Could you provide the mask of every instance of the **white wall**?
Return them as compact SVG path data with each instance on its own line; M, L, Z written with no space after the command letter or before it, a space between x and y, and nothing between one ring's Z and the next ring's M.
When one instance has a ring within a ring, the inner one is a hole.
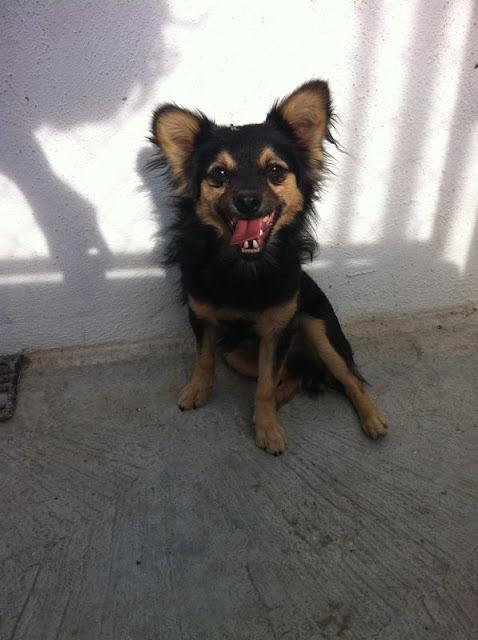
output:
M334 176L319 207L321 253L311 270L344 317L373 312L424 309L446 306L477 298L478 270L478 95L478 6L474 0L382 0L250 1L235 3L219 0L152 2L145 0L90 2L40 0L36 3L2 3L0 15L0 353L25 348L176 335L185 327L185 313L175 302L174 277L154 265L151 255L156 223L163 224L170 214L159 180L140 170L150 153L146 139L152 108L167 99L201 109L222 123L260 121L273 101L312 76L329 79L339 117L336 133L349 154L335 153Z

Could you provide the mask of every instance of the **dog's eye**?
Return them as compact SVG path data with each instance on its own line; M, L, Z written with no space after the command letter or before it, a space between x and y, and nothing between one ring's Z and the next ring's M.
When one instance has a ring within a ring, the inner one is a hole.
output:
M281 165L277 164L272 164L267 167L267 177L271 182L275 184L279 184L283 182L287 176L288 170Z
M215 167L206 175L210 184L215 187L219 187L223 186L226 181L228 177L228 174L226 169L222 167Z

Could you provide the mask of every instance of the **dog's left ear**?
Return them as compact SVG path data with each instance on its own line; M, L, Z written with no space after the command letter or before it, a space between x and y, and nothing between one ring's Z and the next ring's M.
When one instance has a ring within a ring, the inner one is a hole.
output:
M275 105L269 113L266 121L280 127L284 123L299 144L309 152L311 158L318 161L322 160L322 143L328 132L328 126L332 111L330 94L327 82L319 80L314 80L302 85L291 94Z

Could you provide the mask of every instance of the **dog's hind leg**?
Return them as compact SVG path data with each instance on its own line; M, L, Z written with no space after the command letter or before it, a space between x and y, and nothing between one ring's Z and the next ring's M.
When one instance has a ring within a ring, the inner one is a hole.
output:
M310 347L336 380L341 384L357 412L363 429L368 436L374 439L386 434L387 428L385 418L372 403L364 389L361 381L355 373L353 363L347 363L345 357L341 355L331 342L329 338L325 321L321 319L305 314L300 314L300 326L304 336ZM337 325L336 329L341 330L337 320Z
M227 364L238 373L246 377L257 378L258 374L258 347L257 340L243 340L234 350L225 352L223 356Z
M196 363L194 372L188 384L184 387L179 396L178 405L181 410L198 408L206 403L210 396L213 388L215 361L216 328L214 324L206 320L199 319L190 308L189 313L190 322L196 338Z
M276 388L276 403L278 408L292 400L302 389L302 382L301 378L291 376L285 367L283 371L281 378Z
M241 375L256 379L258 376L258 346L256 341L243 341L238 347L231 351L227 351L223 355L225 362L234 370ZM282 406L291 400L296 394L300 392L302 385L300 378L292 375L287 369L285 365L280 374L276 389L276 401L277 407Z

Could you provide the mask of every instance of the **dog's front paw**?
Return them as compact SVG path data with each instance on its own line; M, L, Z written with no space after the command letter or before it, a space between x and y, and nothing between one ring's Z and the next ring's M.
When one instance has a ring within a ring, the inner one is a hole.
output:
M255 419L255 440L258 447L265 450L270 453L276 455L282 454L287 448L287 442L285 432L284 430L275 418L270 418L266 420Z
M180 394L178 400L178 406L181 411L191 409L195 409L204 405L208 400L212 392L212 385L207 385L191 380L183 389Z
M367 436L373 439L377 439L386 435L387 433L387 426L386 421L383 415L377 410L374 411L363 418L362 423L362 427L365 432Z

